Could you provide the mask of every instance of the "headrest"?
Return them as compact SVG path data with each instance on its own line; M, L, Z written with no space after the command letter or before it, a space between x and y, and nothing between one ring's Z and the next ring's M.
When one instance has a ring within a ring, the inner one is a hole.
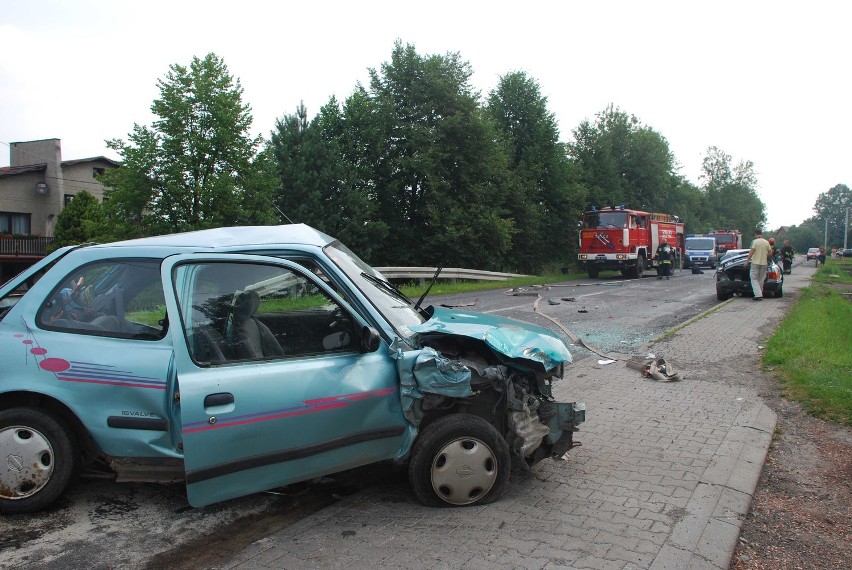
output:
M236 318L246 319L254 315L258 308L260 303L259 295L254 291L248 291L243 293L239 294L234 304L234 314Z

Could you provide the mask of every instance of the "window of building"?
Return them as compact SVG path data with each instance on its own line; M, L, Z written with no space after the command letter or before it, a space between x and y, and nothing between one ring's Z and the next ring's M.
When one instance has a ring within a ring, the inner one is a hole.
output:
M105 172L105 168L94 167L92 170L93 170L93 178L95 178L100 175L103 175Z
M70 194L65 194L64 197L64 206L68 206L72 201L74 197L74 195Z
M31 215L26 213L0 212L0 233L15 234L31 234Z

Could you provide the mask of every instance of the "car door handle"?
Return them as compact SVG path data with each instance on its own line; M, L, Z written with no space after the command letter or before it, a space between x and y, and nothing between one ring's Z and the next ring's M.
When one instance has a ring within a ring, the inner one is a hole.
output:
M233 404L235 400L233 394L229 393L218 393L207 395L204 399L204 407L212 407L225 405L229 404Z

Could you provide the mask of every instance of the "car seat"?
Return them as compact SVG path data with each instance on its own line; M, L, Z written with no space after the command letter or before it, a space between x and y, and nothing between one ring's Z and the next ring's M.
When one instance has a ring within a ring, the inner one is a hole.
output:
M259 295L254 291L248 291L239 294L234 304L231 322L229 328L229 339L233 347L235 356L239 359L252 359L279 356L284 356L284 351L268 327L254 316L260 305Z

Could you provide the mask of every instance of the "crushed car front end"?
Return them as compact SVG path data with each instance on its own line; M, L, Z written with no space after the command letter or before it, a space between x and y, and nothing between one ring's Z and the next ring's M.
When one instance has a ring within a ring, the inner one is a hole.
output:
M429 307L430 318L421 325L410 327L416 334L416 343L424 349L414 366L401 368L403 407L409 421L421 428L445 414L464 412L484 418L504 436L512 452L531 465L547 457L560 457L574 446L573 434L585 419L585 404L581 402L556 402L553 396L552 384L562 378L566 363L570 364L571 356L563 341L551 331L531 324L473 312L461 312Z

